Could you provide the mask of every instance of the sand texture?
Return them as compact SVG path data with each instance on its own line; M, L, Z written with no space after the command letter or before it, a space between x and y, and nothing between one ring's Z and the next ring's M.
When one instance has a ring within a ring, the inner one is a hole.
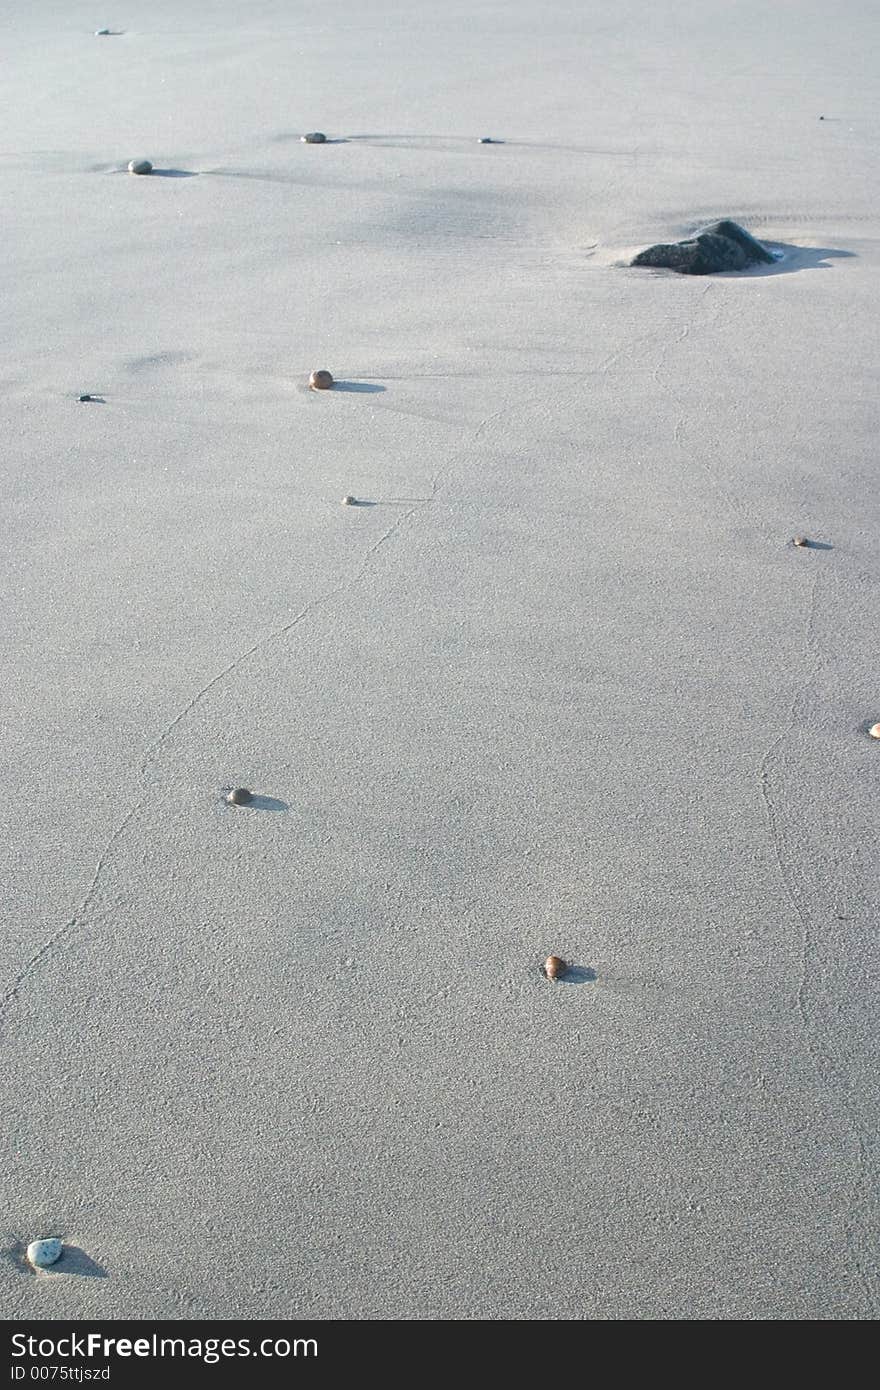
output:
M878 7L856 0L836 19L826 3L541 0L333 3L35 3L4 16L2 480L2 926L0 930L0 1296L9 1316L47 1318L874 1319L878 1312L876 1132L880 762L880 652ZM680 239L727 217L781 254L772 265L702 279L626 266L639 248ZM37 1275L20 1264L27 1242L52 1235L69 1243L59 1264ZM540 970L550 952L574 967L553 983ZM314 369L332 372L332 390L307 389Z

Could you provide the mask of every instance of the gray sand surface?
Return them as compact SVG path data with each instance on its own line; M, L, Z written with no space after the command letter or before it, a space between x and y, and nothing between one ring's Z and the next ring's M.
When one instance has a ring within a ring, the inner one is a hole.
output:
M2 492L3 904L0 938L0 1299L10 1316L631 1319L870 1319L878 1313L876 1132L880 748L864 732L880 715L880 493L877 482L880 225L876 6L855 0L838 21L825 3L528 0L392 3L54 3L39 0L3 25L9 75L0 167L5 222ZM774 267L704 280L620 268L638 247L679 238L724 216L785 253ZM54 1234L75 1248L38 1277L15 1262L20 1243ZM537 968L551 950L580 968L552 985ZM304 390L310 369L327 367L341 384L330 393ZM264 798L242 810L222 804L225 788L247 786ZM134 158L153 160L149 178L124 172Z

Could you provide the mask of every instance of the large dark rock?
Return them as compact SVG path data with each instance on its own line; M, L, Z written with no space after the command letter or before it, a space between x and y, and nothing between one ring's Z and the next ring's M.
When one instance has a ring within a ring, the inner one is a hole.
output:
M773 264L774 257L741 226L730 220L723 220L710 225L694 238L675 243L655 245L636 255L630 265L667 268L684 274L699 275L747 269L751 264Z

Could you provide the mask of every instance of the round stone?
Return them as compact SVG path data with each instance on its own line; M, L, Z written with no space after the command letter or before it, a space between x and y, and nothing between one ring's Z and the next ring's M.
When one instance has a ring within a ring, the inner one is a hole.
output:
M792 543L797 547L802 548L809 548L810 543L808 538L803 536L795 536Z
M325 143L327 139L326 134L316 131L305 134L300 138L302 143L316 144Z
M345 494L342 499L342 506L352 506L356 505L356 499L353 495Z
M312 371L309 378L309 388L316 390L326 390L333 388L334 380L330 372L326 370L321 369Z
M236 788L229 791L226 797L227 803L238 806L242 806L251 803L253 799L253 795L248 789L242 788Z
M868 730L869 734L872 738L880 740L880 722L876 723Z
M152 172L153 166L149 160L132 160L128 166L128 173L138 175L147 175Z
M60 1257L63 1250L63 1242L57 1238L47 1238L34 1241L27 1246L27 1257L31 1264L39 1268L43 1268L53 1265Z
M567 968L566 963L563 959L555 955L549 955L544 964L544 972L547 978L554 981L562 976Z
M88 402L92 401L93 397L89 394L83 394L78 397L80 402Z

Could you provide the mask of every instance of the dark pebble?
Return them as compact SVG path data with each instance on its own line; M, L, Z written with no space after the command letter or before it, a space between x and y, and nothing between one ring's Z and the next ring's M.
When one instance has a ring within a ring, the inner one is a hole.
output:
M128 173L138 175L147 175L152 172L153 166L149 160L132 160L128 166Z
M248 790L244 788L235 788L228 792L226 799L227 803L239 806L246 805L252 802L253 798L253 794Z
M109 29L106 28L95 31L96 36L109 36L111 32Z
M80 402L89 402L93 400L93 397L89 394L83 394L78 397Z
M480 144L487 145L495 143L491 137L480 137L479 142Z
M321 132L312 132L306 134L301 137L301 142L316 144L325 143L327 139L326 135Z

